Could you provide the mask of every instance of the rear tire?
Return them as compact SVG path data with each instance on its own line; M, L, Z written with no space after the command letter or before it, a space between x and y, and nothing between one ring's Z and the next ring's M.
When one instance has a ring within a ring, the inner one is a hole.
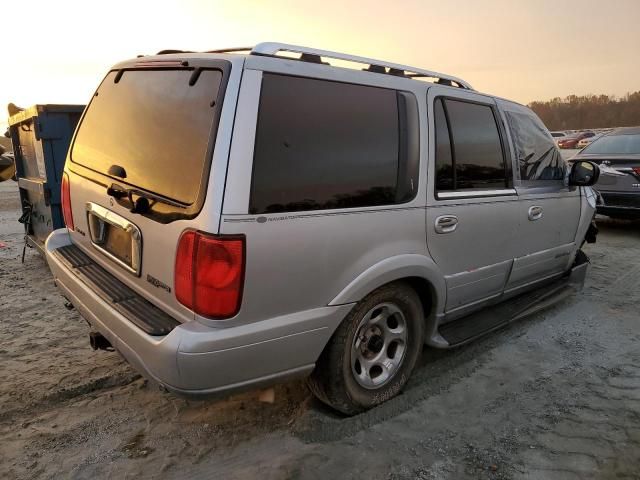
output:
M342 322L323 351L308 382L310 389L320 400L344 414L353 415L373 407L397 395L405 385L422 351L424 334L424 315L421 302L414 290L404 282L397 282L378 288L357 304Z

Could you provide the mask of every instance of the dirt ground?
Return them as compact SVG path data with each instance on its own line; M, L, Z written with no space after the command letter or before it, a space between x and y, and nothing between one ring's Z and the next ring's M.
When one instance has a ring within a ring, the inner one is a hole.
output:
M583 293L467 346L451 351L426 350L404 393L383 405L353 418L340 417L314 400L302 381L277 386L274 404L258 402L259 392L251 392L220 401L193 402L157 391L115 353L93 352L88 345L88 326L75 311L66 309L45 264L35 251L28 251L24 265L20 263L22 237L15 182L0 184L0 253L0 477L23 479L60 478L92 478L351 479L613 479L640 478L640 223L601 220L599 242L586 248L593 263Z

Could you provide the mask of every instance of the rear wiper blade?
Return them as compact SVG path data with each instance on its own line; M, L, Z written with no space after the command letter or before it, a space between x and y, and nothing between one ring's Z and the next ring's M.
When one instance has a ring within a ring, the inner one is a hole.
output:
M151 201L165 204L181 208L186 208L183 204L159 195L133 188L126 188L114 183L109 187L107 189L107 194L116 199L128 198L131 205L130 210L131 213L146 213L149 209L151 205ZM133 197L134 194L137 198L135 201Z

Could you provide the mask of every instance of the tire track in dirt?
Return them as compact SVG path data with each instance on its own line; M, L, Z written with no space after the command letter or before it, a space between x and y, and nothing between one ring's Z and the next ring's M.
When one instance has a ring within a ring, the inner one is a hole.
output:
M142 376L128 369L125 370L120 372L101 377L90 379L86 382L74 385L69 387L57 389L50 393L40 398L12 409L0 411L0 424L11 422L15 423L21 419L31 417L33 413L41 414L52 408L58 408L61 404L85 395L92 395L101 394L106 390L128 385L140 379Z

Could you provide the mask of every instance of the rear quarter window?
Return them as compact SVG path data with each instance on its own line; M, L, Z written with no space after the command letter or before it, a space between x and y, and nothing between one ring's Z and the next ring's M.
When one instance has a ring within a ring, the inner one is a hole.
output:
M406 203L414 197L417 189L418 160L406 145L409 130L418 129L417 120L408 122L406 101L415 102L415 97L389 89L266 73L263 78L254 153L254 159L250 201L250 214L295 211L347 208Z

